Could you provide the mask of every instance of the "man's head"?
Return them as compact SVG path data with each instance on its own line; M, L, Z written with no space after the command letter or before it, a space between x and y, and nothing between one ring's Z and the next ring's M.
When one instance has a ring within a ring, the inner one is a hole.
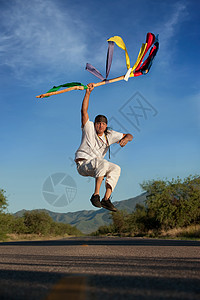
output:
M97 115L95 118L94 124L96 132L97 132L97 135L102 135L105 131L107 127L107 118L103 115Z

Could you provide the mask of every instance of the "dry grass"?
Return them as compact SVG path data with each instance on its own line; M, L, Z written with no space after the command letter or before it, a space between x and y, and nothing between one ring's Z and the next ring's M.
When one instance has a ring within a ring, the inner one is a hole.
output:
M33 241L50 240L57 240L65 238L72 237L70 234L70 236L66 234L61 236L45 236L34 234L7 234L6 242L22 241Z
M160 235L162 237L180 238L187 238L196 239L200 239L200 225L193 225L191 226L190 226L182 228L176 228L166 231L162 231Z

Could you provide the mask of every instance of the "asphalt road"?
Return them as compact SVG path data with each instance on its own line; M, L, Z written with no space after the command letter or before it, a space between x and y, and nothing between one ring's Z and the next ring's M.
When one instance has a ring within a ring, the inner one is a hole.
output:
M200 299L200 242L196 241L159 240L135 238L92 238L72 238L64 240L54 241L22 242L0 243L0 299L53 300L58 299L77 300L90 299L94 300L121 299L185 299Z

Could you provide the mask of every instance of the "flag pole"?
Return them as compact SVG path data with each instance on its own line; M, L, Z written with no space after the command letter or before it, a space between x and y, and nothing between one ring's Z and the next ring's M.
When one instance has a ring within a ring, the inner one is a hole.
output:
M84 86L75 86L61 90L53 92L42 94L35 97L37 98L42 98L54 95L56 95L70 91L75 90L84 90ZM108 80L103 81L96 83L94 83L94 87L96 87L104 85L109 83L113 83L124 79L125 77L125 75L121 75L123 76L118 77Z

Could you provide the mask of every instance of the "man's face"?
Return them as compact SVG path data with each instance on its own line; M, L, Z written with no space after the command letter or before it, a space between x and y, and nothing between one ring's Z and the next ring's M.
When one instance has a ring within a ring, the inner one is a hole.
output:
M107 124L104 122L97 122L94 124L95 128L95 129L97 133L97 135L101 135L99 136L103 135L103 134L107 127Z

